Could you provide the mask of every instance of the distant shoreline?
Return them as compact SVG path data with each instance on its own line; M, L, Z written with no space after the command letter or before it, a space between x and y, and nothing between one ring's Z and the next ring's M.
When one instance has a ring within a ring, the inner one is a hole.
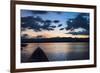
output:
M21 43L39 43L52 42L89 42L89 38L34 38L32 39L21 39Z

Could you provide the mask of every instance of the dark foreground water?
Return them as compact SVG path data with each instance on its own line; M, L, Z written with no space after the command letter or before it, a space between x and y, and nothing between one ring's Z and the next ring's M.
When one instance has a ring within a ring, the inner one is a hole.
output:
M84 60L89 59L89 43L83 42L85 43L81 42L75 42L73 43L70 42L66 43L22 43L21 46L21 62L37 62L52 61L63 61L78 60Z

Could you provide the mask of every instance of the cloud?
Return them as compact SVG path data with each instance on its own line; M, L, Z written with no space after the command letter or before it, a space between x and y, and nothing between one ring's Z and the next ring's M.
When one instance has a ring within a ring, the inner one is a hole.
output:
M57 23L61 22L59 21L61 20L55 20L52 22Z
M52 24L51 26L52 22L51 20L44 20L39 16L35 17L33 16L29 16L27 17L21 17L21 28L23 28L22 30L26 29L25 28L32 29L37 32L39 31L46 30L50 31L51 30L55 30L53 29L57 27L53 25Z
M64 30L64 28L60 28L59 30Z
M70 32L70 34L77 35L89 35L89 32Z
M37 10L33 11L32 9L31 13L36 14L47 14L49 12L47 11L38 11L40 10L35 11Z
M53 30L52 26L51 28L50 26L52 22L51 20L45 20L44 23L44 25L40 27L44 30Z
M59 24L58 27L61 27L62 25L63 24Z
M89 30L89 14L87 13L80 13L77 17L73 19L69 19L67 22L68 27L67 25L66 30L68 30L73 29L71 30L75 29L80 28L80 27L86 29L88 32Z
M35 18L30 16L28 17L22 17L21 20L21 24L22 22L21 27L25 28L34 29L34 31L40 31L40 27L39 23L42 23L43 22L41 18L37 17Z
M80 28L76 28L78 29L74 29L70 31L67 33L65 34L69 34L78 35L89 35L89 31L85 30L87 29Z
M22 34L21 37L23 39L25 39L29 37L28 34Z
M62 12L55 12L58 14L62 14Z
M56 28L56 26L52 25L53 26L49 26L52 28Z

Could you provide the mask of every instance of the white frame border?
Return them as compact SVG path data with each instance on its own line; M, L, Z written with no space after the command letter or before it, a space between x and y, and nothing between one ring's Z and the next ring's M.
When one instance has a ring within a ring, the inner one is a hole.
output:
M15 46L16 45L15 47L16 51L15 49L16 53L16 63L15 61L16 65L16 69L32 68L51 67L66 66L70 66L81 65L85 65L94 64L94 10L93 9L79 8L75 8L71 7L73 8L69 7L57 7L45 6L41 6L37 5L39 6L33 5L23 5L17 4L16 7L16 14L15 12L16 18L15 22L16 26L16 29L15 27L16 31L16 40L15 44L16 42ZM40 63L42 62L36 63L20 63L20 54L21 56L20 49L20 9L35 10L41 10L56 11L63 11L78 12L86 12L90 13L90 42L89 40L90 44L90 60L86 60L74 61L65 61L57 62L59 61L53 62L44 62Z

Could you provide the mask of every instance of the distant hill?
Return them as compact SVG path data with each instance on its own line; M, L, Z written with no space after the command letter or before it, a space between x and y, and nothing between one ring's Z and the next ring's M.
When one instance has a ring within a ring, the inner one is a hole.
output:
M23 39L22 37L21 42L22 43L31 43L35 42L35 43L48 42L89 42L89 38L64 38L66 37L62 38L57 37L53 38L37 38L27 39Z

